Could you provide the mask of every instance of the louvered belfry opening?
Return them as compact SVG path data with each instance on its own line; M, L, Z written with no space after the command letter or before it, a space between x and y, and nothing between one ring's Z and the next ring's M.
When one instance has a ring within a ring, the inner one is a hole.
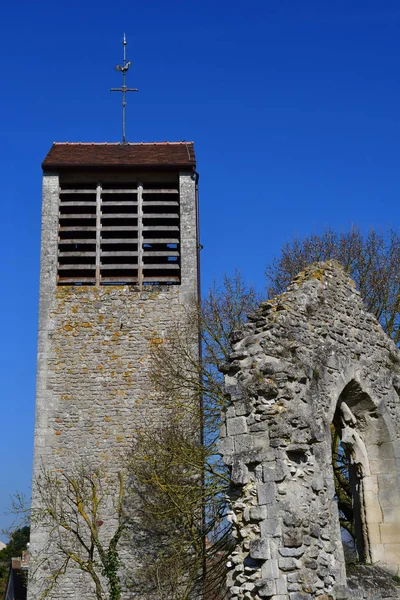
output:
M194 187L188 196L188 175L193 183L198 180L193 142L101 143L54 143L43 162L44 180L53 197L58 192L59 219L58 228L58 256L57 285L138 285L181 284L181 242L187 238L187 232L181 237L181 202L184 206L183 223L189 210L196 210L197 193Z
M60 177L59 198L58 285L113 285L179 284L181 275L180 264L180 200L178 175L166 177L164 182L160 177L132 181L125 178L84 179L78 177L75 181L71 175L67 177Z

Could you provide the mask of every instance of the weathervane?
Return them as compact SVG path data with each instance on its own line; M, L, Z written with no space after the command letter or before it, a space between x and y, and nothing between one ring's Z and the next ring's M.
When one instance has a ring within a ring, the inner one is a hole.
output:
M127 45L125 33L124 32L123 45L123 66L119 65L116 66L115 69L123 74L123 86L120 88L111 88L110 91L115 91L122 92L122 144L126 143L126 92L136 92L139 90L136 88L128 88L126 85L126 75L129 68L131 64L131 61L127 62L126 59L126 45Z

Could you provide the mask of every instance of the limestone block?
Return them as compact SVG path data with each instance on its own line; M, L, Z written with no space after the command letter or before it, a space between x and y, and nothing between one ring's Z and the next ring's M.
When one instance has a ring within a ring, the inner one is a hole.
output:
M368 535L369 543L372 544L381 544L381 540L380 525L377 523L370 522L367 527L368 531Z
M387 506L382 508L383 516L383 521L386 523L400 523L400 506Z
M385 559L385 563L388 564L397 565L399 571L400 563L400 539L398 536L395 543L385 543L384 545Z
M290 557L299 558L304 554L305 548L303 547L290 547L286 548L280 548L279 550L279 554L284 557Z
M290 583L289 585L288 583L287 590L288 592L301 591L302 589L302 588L301 584L297 583Z
M241 434L246 433L247 429L247 425L245 416L238 417L228 418L226 423L227 429L227 435L233 435L233 436Z
M281 523L280 519L276 518L266 518L261 524L261 535L268 537L280 537L282 534L282 530Z
M277 579L279 576L279 570L277 560L271 559L270 559L264 562L261 568L261 575L263 579Z
M257 591L259 596L263 598L269 598L275 594L276 592L276 582L275 580L271 580L269 581L263 581L263 583L262 587L259 587Z
M269 441L268 432L266 431L261 432L263 433L257 433L252 435L253 439L254 447L260 449L266 450L267 451L269 447ZM271 453L270 455L266 453L266 459L264 460L274 460L275 456Z
M379 563L384 563L385 559L385 548L383 544L375 544L370 547L371 560L372 564Z
M268 560L270 557L270 550L268 540L259 539L255 539L250 542L250 546L249 553L251 558L264 560Z
M251 591L255 588L255 584L252 582L247 582L243 584L241 588L244 591Z
M382 473L383 474L395 473L397 468L397 462L395 458L382 458L378 459L370 460L369 462L371 470L371 473L378 474Z
M242 400L235 402L235 411L237 416L241 416L248 415L251 413L252 409L252 404L249 400L245 399L247 400ZM235 391L237 394L238 387L239 386L235 386Z
M375 475L369 475L371 476L364 477L362 481L363 483L364 491L373 492L376 494L378 491L378 483L377 476ZM372 460L370 463L371 464ZM371 470L372 472L372 467Z
M353 591L350 591L346 586L342 585L339 585L335 586L335 592L336 600L348 600L349 598L349 591L352 595L354 595ZM324 595L319 597L320 600L330 600L328 595Z
M278 562L279 568L283 571L292 571L298 568L299 564L298 561L291 557L289 558L279 558Z
M394 458L394 451L392 443L384 443L380 445L374 444L376 445L371 444L368 449L368 455L369 459L380 459L378 460L386 459L390 459Z
M368 523L381 523L383 520L383 514L375 492L366 491L364 496L365 498L365 502L367 519Z
M325 480L322 474L320 473L316 473L313 477L311 485L314 492L320 492L325 486Z
M383 515L382 510L379 504L369 505L367 511L367 515L368 523L382 523L383 519Z
M254 444L254 441L252 436L248 434L241 434L234 436L234 440L235 452L239 454L244 453L249 451L253 448Z
M226 392L230 394L235 391L236 391L237 385L237 381L236 377L232 376L228 375L225 375L225 388Z
M264 506L257 506L250 508L250 517L252 520L261 521L267 518L267 507L263 505Z
M276 485L273 483L265 483L263 484L258 484L257 487L258 497L258 501L260 505L266 505L264 504L270 505L274 504L276 499Z
M235 460L233 463L231 473L231 479L234 484L243 485L250 481L250 477L249 472L245 464L239 460Z
M315 523L311 523L310 526L310 535L316 538L320 537L321 533L321 529L319 525ZM289 544L285 542L285 545L289 545Z
M224 455L233 454L234 450L234 439L231 437L226 437L222 439L221 439L218 444L218 452Z
M400 522L398 523L381 523L379 527L380 527L381 539L383 544L391 544L400 543Z
M399 491L399 480L398 475L394 474L378 474L379 500L382 507L391 506L398 506L400 498Z
M281 576L280 578L276 580L276 593L279 594L285 594L287 591L287 585L286 578L285 576Z
M267 483L268 482L282 482L289 473L289 469L285 463L282 460L278 461L278 460L273 463L269 463L263 467L263 481Z
M233 404L229 404L226 409L225 415L224 416L226 419L235 418L236 414L235 405Z
M263 481L267 483L268 482L274 482L275 480L275 476L276 470L275 461L274 463L270 463L264 466L263 467Z

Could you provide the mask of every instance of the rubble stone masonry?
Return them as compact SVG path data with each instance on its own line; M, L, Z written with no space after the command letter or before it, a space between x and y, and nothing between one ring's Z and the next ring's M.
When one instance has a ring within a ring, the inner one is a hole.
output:
M231 472L230 514L236 545L229 558L228 586L232 600L312 600L339 600L395 598L399 596L393 578L400 572L400 353L373 316L365 311L361 298L353 283L338 264L330 262L316 264L302 272L282 295L261 304L244 329L233 335L233 351L224 371L228 401L220 450ZM346 570L334 484L331 447L331 425L333 420L340 431L342 442L349 452L357 478L355 492L358 504L359 542L363 546L366 565Z

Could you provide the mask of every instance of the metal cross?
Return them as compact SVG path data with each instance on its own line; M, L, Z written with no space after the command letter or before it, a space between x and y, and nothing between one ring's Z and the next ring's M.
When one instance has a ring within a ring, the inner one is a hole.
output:
M131 63L126 61L126 47L127 43L125 34L124 33L123 44L123 66L119 65L116 66L115 69L123 74L123 86L120 88L112 88L109 90L113 92L115 91L122 92L122 143L126 143L126 92L136 92L139 90L136 88L128 88L126 85L126 75Z

